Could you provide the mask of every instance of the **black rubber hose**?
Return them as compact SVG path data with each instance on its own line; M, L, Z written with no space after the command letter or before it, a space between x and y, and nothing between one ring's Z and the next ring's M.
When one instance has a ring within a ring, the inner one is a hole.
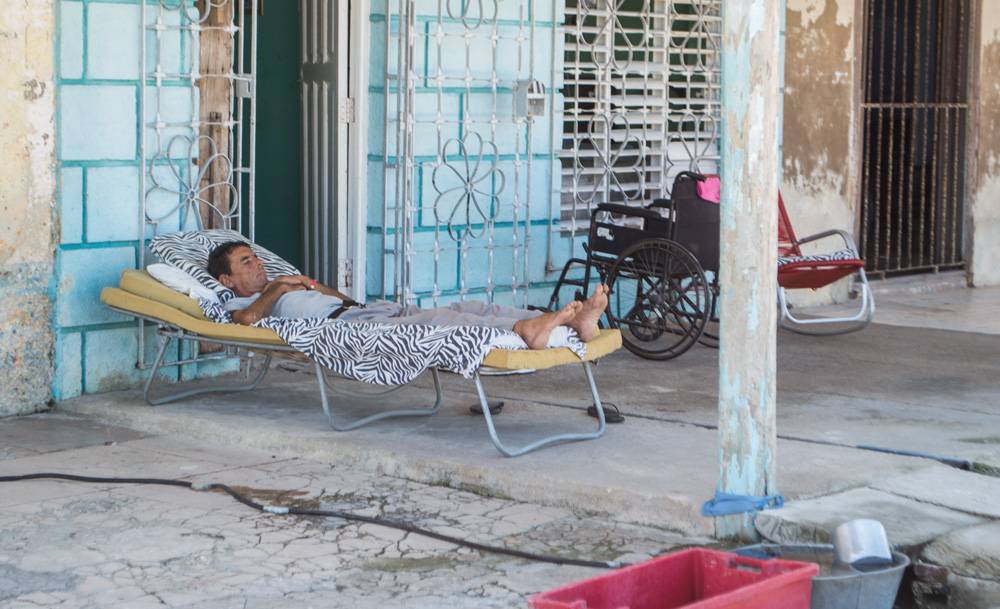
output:
M59 473L37 473L13 476L0 476L0 482L12 482L42 479L54 479L90 483L119 484L142 484L176 486L198 491L213 490L221 490L242 504L260 511L274 513L316 517L337 518L388 527L485 552L505 555L539 562L595 568L614 569L626 566L615 562L606 562L557 557L481 544L438 533L412 525L383 518L366 516L333 510L313 510L268 506L251 501L226 485L217 483L201 484L178 480L150 478L93 477Z

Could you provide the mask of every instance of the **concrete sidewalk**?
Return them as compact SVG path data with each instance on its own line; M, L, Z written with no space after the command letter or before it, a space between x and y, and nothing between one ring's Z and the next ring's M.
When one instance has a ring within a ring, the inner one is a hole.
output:
M480 608L525 607L527 596L599 574L607 569L559 565L479 551L391 528L340 519L260 513L219 492L201 492L168 486L35 480L0 483L0 604L4 609L184 607L202 609L290 609L340 607L396 609L451 607ZM711 544L712 540L618 522L612 519L364 472L353 468L247 450L216 447L171 436L157 436L97 423L75 415L55 413L4 420L0 427L0 475L12 476L55 471L95 477L144 477L227 484L251 500L268 505L347 512L368 517L380 517L473 542L564 559L637 562L687 546Z
M301 457L414 480L483 489L516 499L612 515L624 521L669 528L686 534L711 535L714 522L700 515L700 505L713 495L717 482L717 352L700 346L670 362L645 361L622 350L604 359L593 371L604 401L615 404L627 418L598 440L550 447L515 459L503 458L489 441L484 419L468 410L476 400L472 382L452 375L444 376L445 398L440 414L426 419L388 419L344 434L330 430L319 407L314 375L275 369L253 393L207 395L157 407L145 406L139 390L80 397L61 404L59 409L148 433L175 435L214 446L259 450L285 457ZM874 325L863 332L839 337L815 338L780 332L778 354L778 489L789 499L800 499L876 483L887 478L937 466L934 460L856 448L865 444L888 451L915 452L970 462L983 469L1000 468L1000 411L1000 380L995 369L1000 337L975 334ZM486 378L487 395L506 404L495 420L501 437L516 445L559 429L590 430L597 423L583 412L590 402L581 370L563 368L530 374ZM420 378L415 387L385 400L386 405L419 407L434 400L429 378ZM372 405L348 398L337 400L340 416L371 411Z
M922 569L915 602L928 607L950 595L953 607L989 607L1000 603L1000 528L1000 480L993 476L1000 468L1000 337L995 333L1000 315L1000 290L981 288L898 299L880 297L877 324L851 335L820 338L778 332L778 489L789 501L783 509L760 512L756 526L765 539L782 543L825 542L834 526L853 517L872 517L883 521L895 546L920 561L943 569ZM644 361L623 350L603 360L594 372L603 400L615 404L627 418L598 440L553 446L516 459L503 458L489 441L483 417L468 411L475 398L472 382L449 375L442 412L428 419L389 419L342 434L329 429L319 407L314 377L306 372L277 369L253 393L194 398L157 408L145 405L138 390L76 398L61 403L57 410L125 433L121 447L166 452L187 463L218 462L215 453L264 455L273 461L347 476L350 481L330 484L366 486L369 480L423 489L457 489L500 501L529 506L529 513L558 514L546 523L588 515L609 527L629 527L639 555L691 543L708 544L714 522L700 515L700 505L714 494L717 483L717 352L700 346L669 362ZM486 379L487 394L506 403L496 422L502 438L521 443L557 428L592 429L597 423L583 412L590 402L581 371L561 370ZM105 462L118 472L134 463L133 475L155 475L156 458L106 457L109 447L92 446L64 452L18 453L0 463L5 472L31 472L41 468L106 476ZM217 482L314 494L305 478L270 473L248 484L239 460L217 469L198 466L189 474ZM433 394L426 378L390 400L400 405L426 404ZM509 588L499 604L458 602L456 588L440 597L464 606L525 606ZM582 534L567 547L584 556L600 545L573 525ZM512 535L543 547L560 537L544 533L532 542L529 525ZM461 524L466 535L489 535L487 522ZM573 580L560 575L535 584L535 592ZM362 411L371 408L346 398L337 406ZM628 541L614 542L612 555L629 554ZM934 457L971 466L972 472L944 465ZM411 493L380 495L406 505ZM163 475L189 476L177 467ZM30 441L22 439L20 451L30 451ZM897 324L900 306L908 318ZM31 483L62 488L67 483Z

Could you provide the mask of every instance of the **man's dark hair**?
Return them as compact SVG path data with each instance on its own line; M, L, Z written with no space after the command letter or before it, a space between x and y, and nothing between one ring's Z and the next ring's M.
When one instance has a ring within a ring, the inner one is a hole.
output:
M235 240L223 243L215 247L209 255L208 262L208 272L218 281L223 274L232 274L229 258L229 256L237 247L249 247L248 243Z

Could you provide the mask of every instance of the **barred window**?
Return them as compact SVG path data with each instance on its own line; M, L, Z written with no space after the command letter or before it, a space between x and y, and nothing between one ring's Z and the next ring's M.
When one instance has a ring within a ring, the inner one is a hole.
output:
M666 2L661 0L567 0L564 26L563 105L563 139L559 156L561 168L560 229L575 232L587 227L591 209L599 203L609 202L639 205L668 194L674 175L687 169L713 174L717 168L720 107L720 54L721 6L720 0Z

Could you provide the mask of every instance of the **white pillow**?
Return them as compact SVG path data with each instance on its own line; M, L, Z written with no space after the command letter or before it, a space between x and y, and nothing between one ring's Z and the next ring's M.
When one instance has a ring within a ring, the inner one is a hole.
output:
M261 259L269 279L284 275L295 275L300 274L297 269L273 253L254 243L250 243L239 233L226 229L212 229L197 231L178 231L165 233L155 236L149 243L149 248L163 262L174 266L185 272L216 293L221 301L225 302L235 297L234 293L220 283L207 272L208 262L211 251L220 244L232 241L247 242L256 255Z
M202 299L215 303L221 303L218 295L212 290L202 284L192 276L183 270L173 265L162 263L157 263L146 266L146 272L169 288L189 296L195 300Z

